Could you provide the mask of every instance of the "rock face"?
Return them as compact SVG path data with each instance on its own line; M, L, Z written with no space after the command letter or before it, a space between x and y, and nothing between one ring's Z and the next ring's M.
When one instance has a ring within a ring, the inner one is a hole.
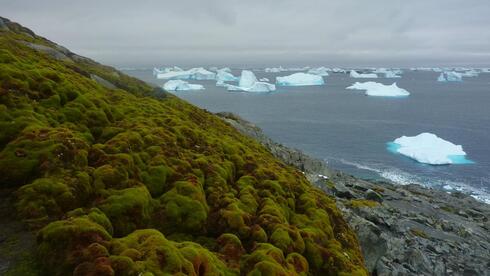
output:
M336 198L337 204L345 218L356 233L362 248L368 270L374 275L490 275L489 265L490 261L490 206L477 201L471 197L457 192L451 194L441 191L427 188L414 184L401 186L386 182L368 182L328 168L325 164L294 149L289 149L269 139L255 126L229 113L221 113L224 119L243 133L256 139L263 144L277 157L303 171L314 184Z

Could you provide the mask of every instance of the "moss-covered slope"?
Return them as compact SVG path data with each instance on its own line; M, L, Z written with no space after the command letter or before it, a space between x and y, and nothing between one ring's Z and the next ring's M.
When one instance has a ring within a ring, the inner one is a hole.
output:
M15 189L18 215L37 231L39 272L46 275L147 275L344 275L366 274L356 238L343 219L333 199L311 186L300 172L278 161L259 144L243 136L214 115L108 67L78 56L16 24L4 19L0 31L0 187Z

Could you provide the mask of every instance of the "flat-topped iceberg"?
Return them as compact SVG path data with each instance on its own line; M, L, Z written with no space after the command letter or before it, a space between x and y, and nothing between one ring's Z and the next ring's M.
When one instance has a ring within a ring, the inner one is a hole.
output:
M181 79L188 80L186 79L199 80L214 80L216 77L216 73L212 72L209 71L201 67L197 68L194 68L187 70L176 71L164 72L157 74L156 77L158 79L178 79L183 80Z
M366 90L365 94L369 96L397 97L407 96L411 94L407 90L398 87L396 83L394 83L391 85L386 85L379 83L369 81L371 82L357 82L351 86L350 86L345 89L360 90Z
M393 152L402 154L419 162L434 165L459 164L466 164L473 163L472 161L466 159L466 155L461 145L456 145L437 136L431 133L422 133L418 135L410 137L404 136L396 139L392 142L388 142L388 149Z
M437 80L440 82L461 82L462 80L463 75L464 74L453 71L445 71L440 74Z
M256 92L269 92L277 90L275 86L276 85L265 82L258 81L255 75L252 71L248 70L242 70L238 86L228 84L224 84L228 91L233 91Z
M312 74L320 76L329 76L329 73L327 73L331 70L328 68L323 67L319 67L317 68L313 68L307 71L308 74Z
M168 80L163 86L164 89L168 91L180 91L199 90L203 90L205 86L198 84L191 84L186 81L180 80Z
M276 83L277 85L286 86L304 86L317 85L321 85L325 84L323 77L318 75L303 73L295 73L288 76L278 77L276 79Z
M369 73L361 74L355 71L356 70L351 70L350 73L350 77L355 78L378 78L377 74L373 73Z

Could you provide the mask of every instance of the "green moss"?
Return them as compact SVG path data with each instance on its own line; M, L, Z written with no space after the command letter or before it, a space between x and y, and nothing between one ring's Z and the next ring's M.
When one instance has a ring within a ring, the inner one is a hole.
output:
M350 200L347 204L352 207L355 208L363 208L361 207L373 208L379 206L379 202L374 201L370 200L360 199L352 199L354 200Z
M152 198L145 186L139 186L141 187L130 188L122 190L113 191L111 196L110 196L100 204L100 208L107 216L111 222L116 236L124 236L145 225L149 222L152 206Z
M411 228L410 231L413 235L426 239L427 239L430 237L422 230L414 228Z
M51 275L151 275L180 274L199 275L249 274L254 275L328 275L366 273L356 237L343 219L333 200L309 184L302 174L278 161L258 143L242 135L216 116L110 68L80 57L58 60L26 46L23 41L56 48L54 44L29 32L19 25L13 26L0 37L0 186L17 188L19 216L44 228L39 233L39 259L45 273ZM113 84L117 89L109 89L92 80L91 75L96 75Z

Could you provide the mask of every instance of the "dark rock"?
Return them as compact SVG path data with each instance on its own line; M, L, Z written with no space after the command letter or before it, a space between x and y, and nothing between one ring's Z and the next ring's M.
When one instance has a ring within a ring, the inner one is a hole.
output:
M381 203L383 200L382 196L378 193L373 190L370 189L366 191L365 199L376 201Z
M115 85L108 81L94 74L91 74L90 76L92 80L96 81L96 82L105 87L109 89L116 89L117 87Z
M9 30L8 26L6 24L3 19L3 18L0 17L0 30L7 31Z

